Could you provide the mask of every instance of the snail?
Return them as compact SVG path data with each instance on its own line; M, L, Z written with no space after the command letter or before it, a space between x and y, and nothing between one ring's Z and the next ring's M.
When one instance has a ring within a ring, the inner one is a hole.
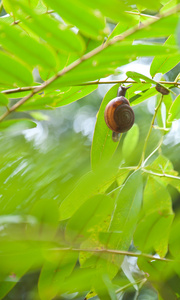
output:
M169 90L166 89L166 88L159 84L155 84L157 85L155 87L157 91L163 95L168 95L169 94Z
M113 131L112 136L113 141L118 141L118 133L122 133L127 131L133 126L135 118L134 113L131 107L129 102L125 97L126 90L130 87L125 87L121 86L118 90L117 97L111 100L107 105L105 109L104 118L105 116L105 121L108 127Z

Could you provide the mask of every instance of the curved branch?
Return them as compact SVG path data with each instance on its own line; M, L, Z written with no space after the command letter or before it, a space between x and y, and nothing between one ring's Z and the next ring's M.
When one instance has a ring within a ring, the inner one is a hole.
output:
M82 62L87 60L93 57L105 49L118 42L123 40L128 37L132 35L136 32L153 24L157 22L161 19L171 15L180 10L180 4L179 4L173 8L165 13L161 15L158 15L159 19L153 19L149 21L146 22L139 27L139 25L136 26L130 29L125 32L120 36L119 36L114 39L110 40L106 43L100 46L88 53L83 56L68 66L66 67L61 71L38 87L37 87L32 91L33 92L19 101L0 117L0 121L4 120L10 113L14 111L20 106L35 95L36 94L41 91L48 86L53 82L57 81L56 80L75 68L81 64Z

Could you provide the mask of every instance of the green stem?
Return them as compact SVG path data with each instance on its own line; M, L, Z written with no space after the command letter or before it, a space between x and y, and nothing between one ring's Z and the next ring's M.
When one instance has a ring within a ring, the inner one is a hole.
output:
M146 137L143 149L142 154L140 161L138 165L138 169L144 162L145 154L149 138L154 124L157 113L161 105L163 99L163 95L162 94L159 102L156 108L155 109L155 110L150 126L148 133Z

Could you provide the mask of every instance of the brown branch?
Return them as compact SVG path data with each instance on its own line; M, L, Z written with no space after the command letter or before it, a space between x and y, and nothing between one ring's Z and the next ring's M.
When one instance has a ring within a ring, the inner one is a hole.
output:
M126 83L130 83L135 84L139 83L139 82L132 80L106 80L108 81L102 80L96 80L94 81L93 81L82 83L73 86L95 85L98 84L98 85L109 84L113 84L120 83L118 84ZM34 89L38 87L39 86L30 86L28 87L20 87L18 88L5 90L0 93L6 94L9 94L21 92L34 90ZM165 85L174 85L174 87L180 85L180 82L170 81L160 81L156 82ZM150 83L142 79L140 83L145 84Z
M68 66L66 67L61 71L38 87L34 89L32 93L22 99L14 105L6 112L0 117L0 122L12 112L14 111L20 106L28 100L33 97L34 94L36 94L41 91L48 86L53 82L64 75L65 74L74 69L82 63L82 62L87 60L93 57L105 49L118 42L119 42L132 35L136 32L143 29L144 28L148 27L148 26L157 22L161 19L171 15L180 10L180 4L177 5L177 6L171 9L165 13L161 15L158 15L159 19L154 19L144 22L140 28L139 25L138 25L130 29L125 32L120 36L116 37L116 39L109 40L108 42L100 46L88 53L83 56Z
M86 252L101 253L105 253L121 255L125 256L138 257L143 257L152 260L162 261L169 262L174 262L174 260L166 258L157 257L149 254L141 253L136 253L128 251L117 250L111 249L88 249L70 248L53 248L49 250L60 251L65 251L82 252Z

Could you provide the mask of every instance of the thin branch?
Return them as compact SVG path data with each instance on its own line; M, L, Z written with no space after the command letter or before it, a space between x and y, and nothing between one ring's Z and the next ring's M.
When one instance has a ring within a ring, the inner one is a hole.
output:
M144 161L142 164L142 167L146 167L145 166L147 162L154 154L158 149L159 151L159 149L161 146L163 141L163 137L162 137L158 145L150 154Z
M74 62L68 66L66 67L61 71L38 87L34 89L32 93L22 99L14 105L6 112L0 117L0 122L12 112L14 111L20 106L35 95L36 94L41 91L61 77L81 64L82 62L87 60L93 57L109 47L114 44L121 41L139 31L157 22L161 19L171 15L180 10L180 4L177 5L177 6L171 9L163 14L158 16L159 18L160 19L155 19L148 21L147 21L141 25L141 27L138 25L130 29L125 32L120 36L119 36L115 39L110 40L106 43L100 46L78 59Z
M80 252L84 252L101 253L108 253L126 256L137 257L143 257L151 260L152 261L156 260L159 261L170 262L174 262L174 260L166 258L157 257L149 254L141 253L137 253L126 251L119 250L107 249L89 249L71 248L52 248L49 250L58 251L67 251Z
M142 16L143 17L147 17L155 19L159 19L159 17L157 16L144 14L139 12L126 11L126 13L134 15Z
M132 282L130 282L130 283L126 285L121 288L120 288L114 292L117 294L127 289L132 286L136 285L140 283L140 284L144 284L147 280L147 278L145 278Z
M146 151L148 141L153 127L157 113L161 105L163 99L163 95L162 94L159 102L156 108L155 109L155 110L150 126L148 133L146 137L143 149L141 158L139 163L138 166L139 167L143 164L144 164L145 153Z
M106 80L108 81L102 80L97 80L84 83L80 83L80 84L74 86L94 85L99 84L97 85L106 84L113 84L120 83L118 84L126 83L130 83L134 84L139 83L139 82L132 80L128 80L124 79L126 80ZM21 92L34 90L38 86L30 86L28 87L20 87L18 88L5 90L0 93L7 94L16 93ZM162 81L160 81L156 82L164 85L166 85L165 84L177 86L180 85L180 82ZM143 84L145 84L150 83L144 80L141 80L142 85Z
M146 169L142 168L143 172L153 175L153 176L164 177L173 179L180 180L180 177L164 173L157 173Z

